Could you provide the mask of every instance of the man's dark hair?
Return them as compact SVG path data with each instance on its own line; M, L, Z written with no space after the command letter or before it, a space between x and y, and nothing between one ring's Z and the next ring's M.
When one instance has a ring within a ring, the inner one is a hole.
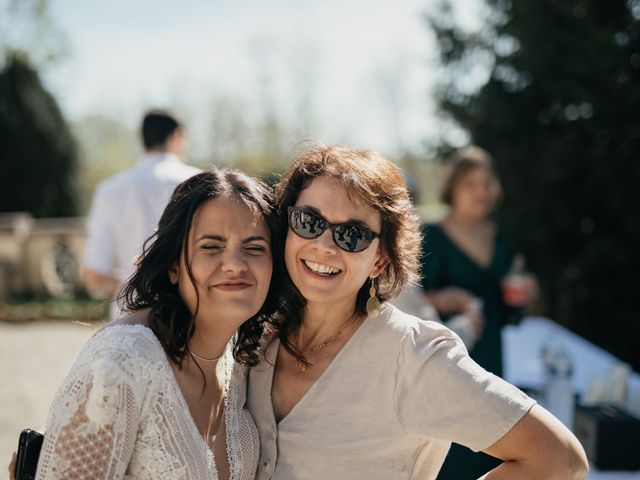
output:
M183 128L182 123L172 115L166 111L160 110L151 110L146 113L143 119L142 126L142 137L145 149L149 149L163 146L170 135L178 129Z

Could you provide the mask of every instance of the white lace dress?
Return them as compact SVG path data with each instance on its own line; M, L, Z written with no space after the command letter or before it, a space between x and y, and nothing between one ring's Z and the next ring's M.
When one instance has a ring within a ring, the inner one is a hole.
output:
M197 429L162 346L149 328L141 325L108 326L92 337L76 359L54 399L47 422L47 429L37 471L38 479L168 479L218 479L214 455ZM231 479L254 479L259 451L259 442L256 428L250 415L245 408L247 368L233 361L230 347L222 359L225 376L225 392L224 417L226 428L227 450Z

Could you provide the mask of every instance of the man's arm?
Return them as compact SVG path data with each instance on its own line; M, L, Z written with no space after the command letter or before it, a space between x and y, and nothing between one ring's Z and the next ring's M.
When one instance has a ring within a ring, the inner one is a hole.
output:
M89 268L85 268L84 275L84 281L85 287L90 295L95 298L102 299L112 299L120 283L113 277Z
M111 299L116 292L119 283L115 276L116 251L114 231L118 224L117 200L119 199L119 192L109 187L108 183L103 182L97 187L92 200L92 204L86 222L87 234L83 259L84 267L83 279L86 290L92 297L100 299Z
M524 480L528 479L563 480L585 480L588 476L588 463L584 450L574 435L557 419L542 407L536 405L504 436L483 452L504 460L503 464L491 471L481 478L485 480L514 479Z

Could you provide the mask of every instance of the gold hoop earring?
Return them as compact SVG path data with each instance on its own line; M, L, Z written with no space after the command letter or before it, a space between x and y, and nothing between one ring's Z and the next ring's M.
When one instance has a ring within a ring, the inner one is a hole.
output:
M380 302L377 296L377 292L375 284L375 278L371 278L371 286L369 290L369 297L366 303L366 311L369 316L373 316L377 314L380 306Z

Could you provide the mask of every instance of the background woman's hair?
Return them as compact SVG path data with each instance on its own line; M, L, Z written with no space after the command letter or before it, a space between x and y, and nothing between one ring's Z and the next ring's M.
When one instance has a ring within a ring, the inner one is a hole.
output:
M498 180L493 169L493 162L492 158L488 152L480 147L471 145L455 152L452 158L450 169L444 179L440 193L439 198L442 203L451 206L453 202L453 192L465 175L469 172L479 168L486 168L493 178L495 182L496 192L496 198L500 196L501 190Z
M380 246L382 254L388 258L389 264L376 280L379 300L385 301L395 298L405 286L416 281L418 277L421 238L419 217L415 214L402 171L382 155L371 151L357 150L347 146L321 146L304 151L297 156L276 186L276 203L283 232L287 230L287 209L296 202L301 192L316 177L325 176L337 179L352 193L363 199L366 204L372 206L381 216ZM286 337L301 325L302 310L306 302L288 276L288 284L283 290L283 304L282 321L278 328L280 339L286 350L302 362L305 357L292 346ZM365 314L371 281L367 280L359 290L356 303L356 312Z
M284 266L282 250L283 240L276 214L270 189L260 182L237 170L215 168L189 178L177 186L159 221L157 231L146 241L135 272L119 292L118 300L124 310L130 312L150 308L149 325L159 340L168 356L180 366L189 351L189 343L195 332L194 318L199 306L199 297L196 290L196 309L193 316L179 294L178 285L171 283L168 272L180 259L181 254L187 260L189 256L188 238L194 215L200 206L207 201L219 197L229 197L236 198L265 220L271 234L271 246L273 262L273 274L265 303L255 315L242 324L234 341L233 354L237 361L254 366L258 360L257 352L264 330L264 324L277 310L279 297L276 288L283 276ZM187 274L195 286L195 281L188 261L186 260Z

